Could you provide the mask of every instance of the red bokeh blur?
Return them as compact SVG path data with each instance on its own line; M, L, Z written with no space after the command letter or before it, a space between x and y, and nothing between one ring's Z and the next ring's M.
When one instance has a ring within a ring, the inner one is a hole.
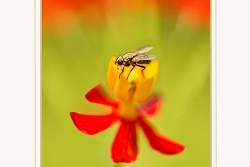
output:
M199 28L209 27L210 25L210 0L174 0L176 1L168 0L157 0L158 2L159 7L161 10L162 16L163 18L176 17L180 20L179 21L187 25L188 26Z
M186 25L198 28L209 27L210 23L210 0L174 0L176 1L168 0L151 0L147 1L139 0L135 1L129 0L119 0L115 1L111 0L49 0L42 0L42 24L43 30L48 31L55 31L59 32L72 27L77 24L86 23L99 26L105 24L108 17L112 15L112 16L116 16L120 14L125 14L133 12L148 12L152 6L152 8L157 7L162 15L160 15L163 20L171 19L171 17L176 18L182 23Z
M86 0L43 0L42 3L42 24L43 30L48 31L62 31L71 27L81 21L81 19L85 19L88 21L93 23L93 22L97 23L102 20L105 16L105 11L104 9L105 5L105 1L103 0L90 0L92 1Z

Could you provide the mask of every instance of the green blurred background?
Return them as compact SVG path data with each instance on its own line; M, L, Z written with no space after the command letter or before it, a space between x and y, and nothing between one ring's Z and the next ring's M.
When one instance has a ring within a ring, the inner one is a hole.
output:
M154 47L149 53L157 55L160 63L159 77L153 92L163 95L163 103L158 115L149 120L160 133L184 144L186 148L184 152L173 156L166 156L152 149L142 131L138 128L138 140L139 152L137 161L123 166L138 167L210 167L211 148L210 141L211 136L210 107L210 6L209 0L181 0L171 1L151 0L147 1L141 0L134 1L130 0L94 0L90 1L84 0L42 0L42 138L41 147L42 155L41 159L43 167L111 167L115 165L112 161L110 155L110 149L118 126L118 122L105 131L93 136L85 135L76 129L69 115L71 111L89 114L95 114L107 112L109 108L87 102L84 96L91 88L100 83L104 85L108 93L112 96L106 84L107 67L111 56L120 54L142 46L150 44Z

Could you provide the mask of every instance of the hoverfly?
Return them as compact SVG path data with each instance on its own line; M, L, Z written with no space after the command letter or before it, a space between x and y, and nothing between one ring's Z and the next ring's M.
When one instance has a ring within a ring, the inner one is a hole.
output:
M130 71L127 77L128 80L128 78L133 69L137 66L142 68L142 73L143 75L143 70L147 69L146 68L143 64L148 64L153 60L157 58L157 56L153 55L143 54L146 52L152 49L154 47L150 45L146 45L146 46L141 47L132 51L133 52L129 52L117 57L116 61L115 59L115 63L117 66L118 69L118 66L122 66L123 65L121 73L119 75L119 80L121 75L124 71L124 67L128 67L131 65L133 66Z

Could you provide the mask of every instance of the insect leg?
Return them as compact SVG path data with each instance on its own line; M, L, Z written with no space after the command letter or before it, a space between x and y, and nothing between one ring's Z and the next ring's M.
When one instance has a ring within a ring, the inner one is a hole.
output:
M135 65L131 65L133 66L130 71L127 77L127 80L129 76L132 71L135 67Z
M123 65L122 71L119 75L119 80L121 75L124 71L124 67Z
M144 78L145 78L143 71L147 68L146 67L142 65L136 64L135 65L144 69L141 70L141 71Z

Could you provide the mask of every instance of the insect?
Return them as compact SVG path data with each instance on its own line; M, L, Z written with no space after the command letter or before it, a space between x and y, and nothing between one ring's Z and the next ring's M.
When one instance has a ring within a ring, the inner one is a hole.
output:
M147 69L146 68L144 65L144 64L148 64L153 60L157 58L158 57L154 55L144 54L144 53L152 49L154 47L150 45L145 45L147 46L143 46L130 52L128 52L120 56L119 55L115 61L115 63L117 66L118 69L118 66L122 66L122 70L120 74L119 75L119 80L121 75L124 71L124 67L128 67L131 65L133 66L130 71L127 77L128 80L130 74L135 67L136 66L141 67L142 69L142 73L144 77L143 70Z

